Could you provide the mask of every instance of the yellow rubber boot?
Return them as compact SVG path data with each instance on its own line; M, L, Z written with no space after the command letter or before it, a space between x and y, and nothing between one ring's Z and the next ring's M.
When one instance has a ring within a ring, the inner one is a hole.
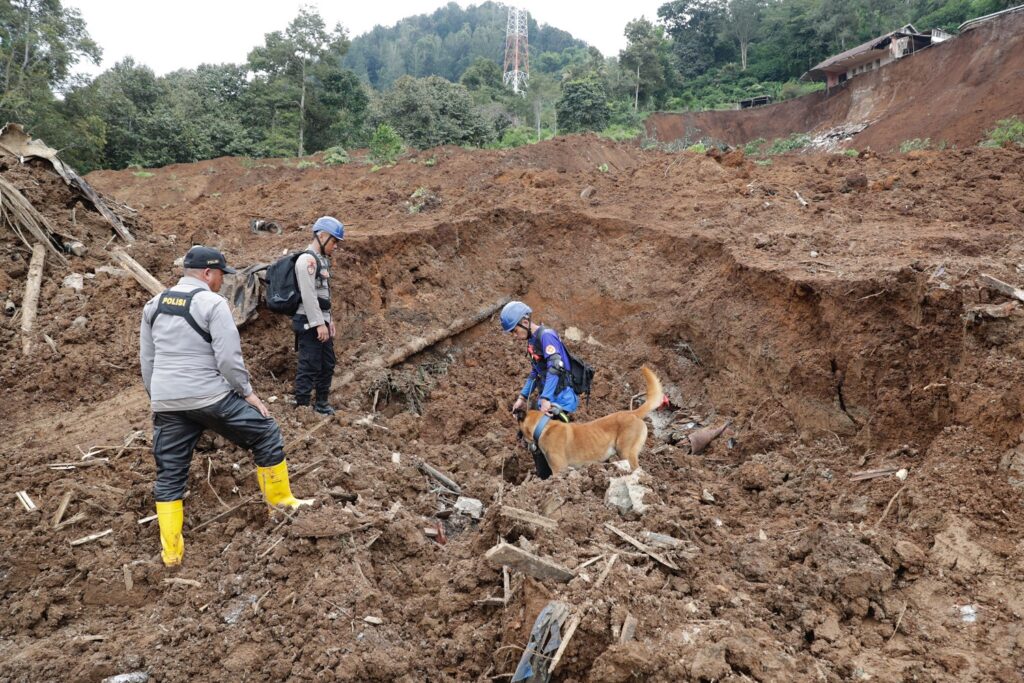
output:
M258 482L266 500L270 506L285 505L295 510L304 505L312 505L314 499L299 499L294 497L290 489L286 459L272 467L257 467Z
M182 562L184 551L184 543L182 534L183 520L183 500L156 502L156 508L162 548L162 558L165 566L176 566Z

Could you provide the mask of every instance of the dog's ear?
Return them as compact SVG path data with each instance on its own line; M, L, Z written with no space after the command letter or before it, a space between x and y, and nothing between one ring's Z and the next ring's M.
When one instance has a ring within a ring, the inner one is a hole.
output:
M527 411L523 408L519 408L513 412L514 416L519 423L522 423L525 419Z

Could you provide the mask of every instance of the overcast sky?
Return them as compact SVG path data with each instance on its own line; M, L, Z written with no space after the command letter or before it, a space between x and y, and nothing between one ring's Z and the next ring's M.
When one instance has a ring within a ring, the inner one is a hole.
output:
M243 63L250 49L263 43L265 33L284 29L303 4L318 8L329 28L339 21L354 38L378 25L391 26L404 17L432 12L447 3L440 0L379 0L375 2L304 2L300 0L279 0L275 2L258 2L239 0L178 0L174 2L148 2L144 0L64 0L65 5L80 9L90 35L104 50L101 67L82 64L79 70L95 75L128 55L150 67L159 75L181 68L191 68L203 63ZM592 0L516 0L516 6L527 9L538 23L555 26L596 47L607 56L617 54L625 45L623 32L627 22L642 15L654 20L659 6L666 0L637 0L633 2L597 3ZM460 7L483 3L462 1Z

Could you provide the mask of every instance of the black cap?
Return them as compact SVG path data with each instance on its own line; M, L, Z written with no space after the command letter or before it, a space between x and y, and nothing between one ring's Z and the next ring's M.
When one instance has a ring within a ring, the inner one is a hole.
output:
M185 256L183 264L185 268L207 269L205 268L218 269L228 274L233 274L238 273L236 269L227 266L225 257L222 252L212 248L198 245L191 248Z

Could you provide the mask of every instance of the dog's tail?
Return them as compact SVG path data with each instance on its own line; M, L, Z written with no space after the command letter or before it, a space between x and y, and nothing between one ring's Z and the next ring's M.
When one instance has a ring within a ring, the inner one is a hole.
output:
M663 402L664 396L660 381L653 371L644 365L641 370L644 376L647 387L645 403L630 412L637 416L643 418L649 413L660 406Z

